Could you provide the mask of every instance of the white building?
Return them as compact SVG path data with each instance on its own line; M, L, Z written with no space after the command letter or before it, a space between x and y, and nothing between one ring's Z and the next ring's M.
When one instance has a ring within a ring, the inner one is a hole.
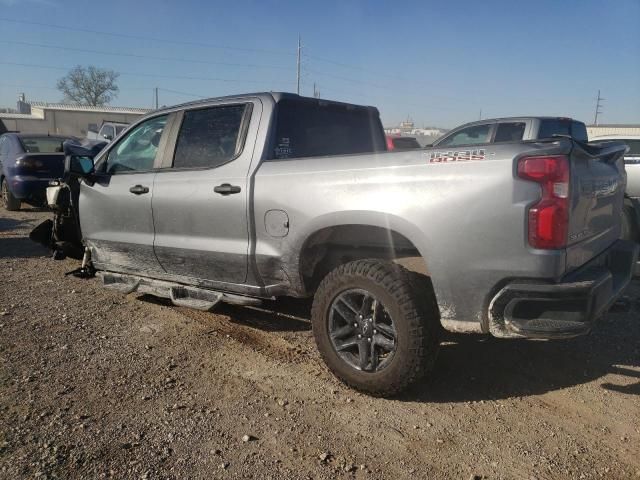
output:
M598 125L591 125L587 126L587 132L590 139L598 136L609 135L640 135L640 124L600 124Z
M25 102L22 94L18 102L18 113L0 113L0 134L6 131L16 131L24 133L53 134L85 137L90 124L98 126L107 121L130 123L151 110L140 108L101 106L93 106L39 102Z

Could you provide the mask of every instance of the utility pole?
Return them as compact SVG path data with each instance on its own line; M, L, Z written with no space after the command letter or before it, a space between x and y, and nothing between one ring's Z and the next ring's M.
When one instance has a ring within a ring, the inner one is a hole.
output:
M598 117L601 113L602 115L601 106L601 102L605 100L600 95L600 90L598 90L597 99L596 109L595 112L594 125L598 125Z
M159 108L158 95L158 87L155 87L155 109L157 110Z
M300 90L301 72L300 73L301 67L301 54L302 48L301 43L301 39L300 34L298 38L297 57L297 92L298 96L300 94Z
M480 109L479 114L479 120L482 120L482 109Z
M320 98L320 92L319 88L316 88L316 84L314 81L313 90L313 97L316 98Z

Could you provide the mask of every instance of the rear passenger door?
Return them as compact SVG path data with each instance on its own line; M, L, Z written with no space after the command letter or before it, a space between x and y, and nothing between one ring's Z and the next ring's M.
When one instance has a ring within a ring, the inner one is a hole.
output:
M168 274L187 278L228 283L244 283L247 277L249 237L248 215L249 189L248 174L255 144L256 133L262 109L260 102L256 100L196 107L180 112L169 147L174 155L167 155L168 164L155 177L152 205L155 232L154 251L161 265Z

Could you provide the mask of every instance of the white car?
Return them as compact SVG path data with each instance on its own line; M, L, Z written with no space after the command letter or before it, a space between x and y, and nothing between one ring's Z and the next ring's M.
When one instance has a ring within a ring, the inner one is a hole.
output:
M128 127L128 123L114 122L103 122L98 131L97 124L90 124L87 133L87 139L92 140L97 140L110 142L125 129Z
M629 239L640 241L640 135L608 135L591 138L589 142L599 143L607 141L621 141L625 143L629 146L629 150L624 158L627 175L627 182L625 206L625 215L623 223L623 237Z

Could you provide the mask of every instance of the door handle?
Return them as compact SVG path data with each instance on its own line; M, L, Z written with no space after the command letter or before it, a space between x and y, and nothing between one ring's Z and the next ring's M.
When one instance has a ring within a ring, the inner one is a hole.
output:
M228 183L224 183L220 185L215 187L214 188L214 192L220 194L224 196L232 194L240 193L241 192L241 188L239 186L231 185Z
M149 192L149 188L145 186L139 185L135 185L130 188L129 191L134 194L138 195L145 194Z

